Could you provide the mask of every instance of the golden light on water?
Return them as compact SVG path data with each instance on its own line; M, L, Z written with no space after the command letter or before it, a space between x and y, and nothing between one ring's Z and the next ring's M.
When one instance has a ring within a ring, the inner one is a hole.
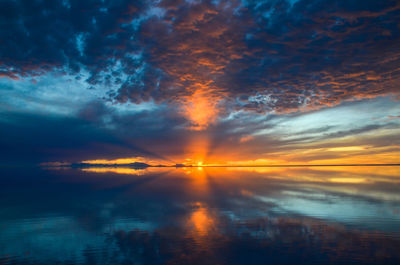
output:
M85 172L104 173L114 173L119 174L138 175L142 175L147 172L145 171L147 170L140 169L142 170L137 169L122 167L92 167L88 168L82 168L81 170Z
M209 231L213 228L215 224L215 220L214 219L210 213L207 207L201 203L196 203L196 208L192 213L188 221L188 227L197 234L201 236L207 235Z

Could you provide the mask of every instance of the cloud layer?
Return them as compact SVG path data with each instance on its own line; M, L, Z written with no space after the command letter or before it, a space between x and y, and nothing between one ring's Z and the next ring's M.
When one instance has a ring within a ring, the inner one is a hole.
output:
M34 131L40 140L23 140L27 157L38 152L51 158L60 149L68 159L79 145L89 153L81 157L87 159L97 152L134 156L154 150L156 154L190 153L200 145L192 143L203 138L203 158L215 154L218 148L235 152L232 145L257 156L273 153L280 156L288 150L311 148L310 143L318 141L312 148L318 150L344 144L329 141L373 132L377 135L351 140L363 146L397 146L398 142L392 134L398 127L400 66L400 4L396 1L330 1L326 0L204 1L197 0L129 1L125 0L111 1L92 0L88 1L17 1L6 0L0 2L0 56L1 114L0 120L4 140L3 147L13 151L2 156L18 157L16 131L23 129ZM373 102L376 109L367 117L357 112L358 101ZM62 132L52 132L54 127L63 125L77 133L74 139ZM113 145L111 149L89 148L88 144L97 140L100 136L98 143ZM347 104L355 105L344 114L335 113ZM66 147L71 147L71 154L65 155ZM41 128L37 128L36 123L45 125ZM57 135L47 138L42 135ZM393 98L381 100L383 96Z
M2 1L1 54L1 75L16 79L38 75L55 70L64 71L79 78L83 69L89 71L90 75L86 80L88 86L109 85L110 98L122 102L163 101L183 104L186 117L201 126L228 108L268 112L284 113L336 105L342 101L373 97L398 92L399 70L400 6L397 1L354 1L343 3L335 1L292 1L280 0L258 1L96 1L87 1ZM210 102L199 104L208 108L211 112L201 117L194 116L199 98Z

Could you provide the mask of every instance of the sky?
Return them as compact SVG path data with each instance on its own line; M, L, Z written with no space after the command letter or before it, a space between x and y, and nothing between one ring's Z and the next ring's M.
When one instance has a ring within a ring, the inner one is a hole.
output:
M2 0L0 8L0 164L99 161L135 161L153 164L238 165L303 164L400 163L400 3L396 1L355 0L347 1L321 0L288 0L240 1L160 0L156 1L98 0Z

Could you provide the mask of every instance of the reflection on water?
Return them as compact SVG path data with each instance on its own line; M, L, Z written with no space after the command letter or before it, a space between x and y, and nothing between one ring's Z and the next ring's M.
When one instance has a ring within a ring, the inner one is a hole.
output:
M266 264L400 264L400 167L324 167L302 168L151 168L138 170L127 168L88 168L84 169L52 168L0 169L0 264Z

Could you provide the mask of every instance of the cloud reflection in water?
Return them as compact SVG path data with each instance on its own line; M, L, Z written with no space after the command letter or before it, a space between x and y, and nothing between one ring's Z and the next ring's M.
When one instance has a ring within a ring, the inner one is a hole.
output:
M0 246L0 264L113 264L258 264L262 263L291 264L399 264L400 230L399 167L373 167L347 168L343 167L297 168L151 168L139 171L113 170L100 172L75 169L53 170L3 170L1 191ZM353 179L364 179L359 182Z

